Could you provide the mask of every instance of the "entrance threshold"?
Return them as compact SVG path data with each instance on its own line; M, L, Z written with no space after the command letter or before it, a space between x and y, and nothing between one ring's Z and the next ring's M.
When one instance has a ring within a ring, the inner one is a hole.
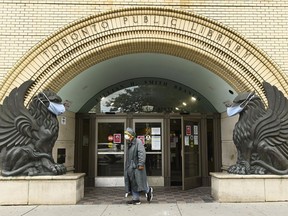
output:
M154 191L154 195L153 199L151 203L159 204L178 203L178 202L185 203L208 203L215 202L211 195L211 187L200 187L184 191L183 192L182 187L177 186L169 187L161 187L153 187ZM124 187L102 187L98 188L94 187L85 187L84 198L77 203L79 205L84 205L107 204L126 204L126 201L130 200L131 196L124 198L125 191ZM140 198L142 204L148 204L144 192Z

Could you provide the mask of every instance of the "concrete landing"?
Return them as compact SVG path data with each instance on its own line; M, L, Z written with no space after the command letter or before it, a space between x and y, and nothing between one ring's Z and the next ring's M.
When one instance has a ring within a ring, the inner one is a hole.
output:
M0 205L19 205L56 204L75 204L84 197L84 178L85 174L81 173L68 173L68 174L56 176L37 176L29 177L31 176L9 177L0 177L0 189L1 193L0 200Z
M219 202L279 202L288 201L288 175L243 175L229 174L224 172L222 173L210 173L211 177L211 194L214 199Z

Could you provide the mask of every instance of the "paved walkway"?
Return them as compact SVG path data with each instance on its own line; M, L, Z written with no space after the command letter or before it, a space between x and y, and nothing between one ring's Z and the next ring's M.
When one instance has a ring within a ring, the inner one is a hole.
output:
M0 206L0 215L7 216L59 216L57 215L66 216L198 216L252 216L286 216L288 211L288 203L252 203L246 204L236 203L232 204L210 203L183 203L161 204L154 204L149 204L134 205L118 204L113 204L83 205L76 205L40 206Z
M210 194L210 187L202 187L186 191L182 191L180 187L170 187L172 188L158 187L155 188L155 194L152 202L148 204L143 194L141 205L127 205L126 201L132 199L129 197L123 199L124 189L120 187L118 188L85 188L85 197L76 205L61 205L17 206L0 206L0 216L72 216L199 216L272 216L284 216L288 215L288 202L251 203L219 203L213 200Z
M153 204L160 204L177 203L181 202L182 203L210 203L214 201L211 195L211 187L201 187L189 190L184 191L179 187L153 187L154 191ZM100 188L90 187L85 188L84 198L77 204L84 205L107 204L126 204L127 201L131 199L131 197L125 198L124 197L125 190L124 187L110 187ZM142 204L147 203L144 193L141 197Z

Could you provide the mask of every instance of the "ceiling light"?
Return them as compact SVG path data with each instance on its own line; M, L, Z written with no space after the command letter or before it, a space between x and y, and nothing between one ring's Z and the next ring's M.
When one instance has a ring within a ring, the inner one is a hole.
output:
M185 102L181 103L185 106L187 105Z
M197 100L196 97L192 96L191 99L192 101L196 101Z

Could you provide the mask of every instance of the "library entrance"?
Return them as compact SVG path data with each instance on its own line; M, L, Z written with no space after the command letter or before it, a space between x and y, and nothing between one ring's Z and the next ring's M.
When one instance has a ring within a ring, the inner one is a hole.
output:
M85 185L96 187L113 187L124 186L123 174L126 155L127 144L124 138L124 130L128 127L134 128L137 138L141 140L146 150L146 168L149 184L153 186L180 186L183 190L210 185L209 172L220 172L221 166L220 115L207 99L193 89L170 80L151 78L130 80L120 86L113 86L114 92L100 98L98 104L94 97L94 104L82 108L83 113L77 113L76 118L75 172L82 172L86 173Z
M124 131L126 127L132 127L145 147L146 151L146 168L149 184L152 186L180 186L185 190L197 187L210 185L209 172L219 171L221 162L220 147L219 114L198 114L196 113L187 115L175 114L163 114L155 113L135 114L79 114L77 120L78 127L76 152L77 152L75 163L78 171L87 173L86 182L86 186L104 187L117 187L124 186L123 174L125 161L126 147L127 144L124 139Z
M256 91L261 99L266 99L261 81L271 82L287 95L287 78L276 64L263 51L237 32L217 21L181 10L168 10L164 8L136 8L132 7L93 15L64 26L33 47L16 63L3 80L0 94L2 102L12 89L27 79L32 79L36 82L27 93L26 102L32 99L36 92L46 89L50 89L58 93L69 110L67 121L67 131L72 132L63 140L59 140L59 147L70 151L66 158L72 171L86 173L86 186L115 186L123 184L123 173L126 144L123 140L123 131L126 126L132 127L136 130L147 150L150 182L155 185L166 186L180 185L184 188L210 184L209 171L216 172L221 170L221 159L223 154L224 168L235 158L230 153L231 131L223 127L223 153L220 144L220 114L225 118L226 105L235 98L237 92ZM146 137L146 131L141 131L139 123L151 128L151 132ZM119 90L118 95L108 98ZM160 122L161 127L152 125ZM66 125L66 116L62 120Z

